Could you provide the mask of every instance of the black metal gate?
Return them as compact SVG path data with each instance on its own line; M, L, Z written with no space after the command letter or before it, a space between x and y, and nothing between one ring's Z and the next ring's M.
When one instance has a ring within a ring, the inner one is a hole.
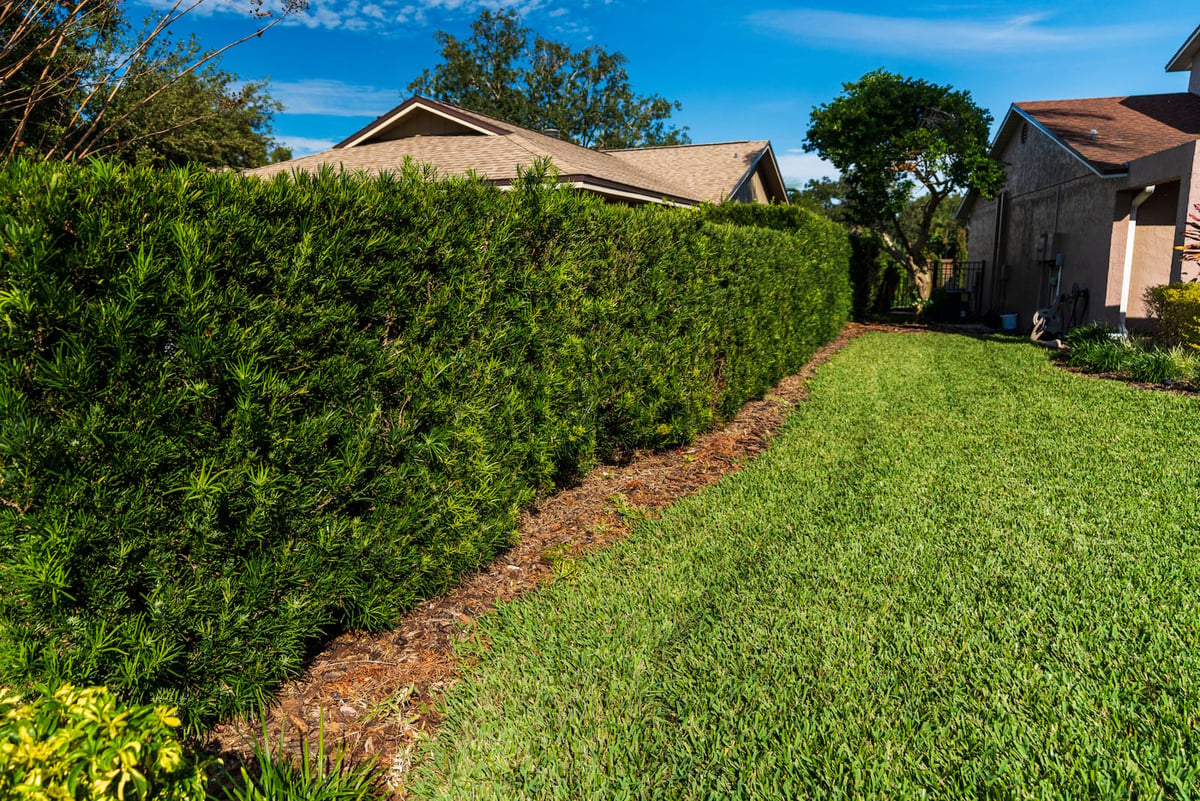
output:
M954 295L973 318L979 317L982 311L982 296L985 261L958 261L947 259L936 264L932 272L932 289L942 289L948 294ZM919 298L915 283L908 271L903 271L893 296L892 309L910 309L918 306Z

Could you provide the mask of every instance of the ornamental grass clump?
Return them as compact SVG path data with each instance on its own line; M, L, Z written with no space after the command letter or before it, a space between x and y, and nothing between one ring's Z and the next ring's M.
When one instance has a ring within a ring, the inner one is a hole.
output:
M105 684L126 698L180 707L186 729L256 707L261 694L297 671L313 645L341 629L383 629L420 598L439 593L514 541L518 511L541 493L580 474L598 459L686 442L798 367L840 329L849 309L846 236L832 223L804 214L790 232L713 223L687 210L618 207L555 185L544 168L527 174L505 193L475 178L438 181L416 166L374 178L326 172L264 181L192 168L161 172L100 162L79 166L13 161L0 168L0 685Z
M1063 338L1069 349L1066 355L1067 364L1093 372L1122 374L1136 381L1169 384L1177 382L1195 382L1200 375L1200 359L1193 353L1179 346L1163 347L1146 338L1120 334L1102 323L1094 322L1069 331Z

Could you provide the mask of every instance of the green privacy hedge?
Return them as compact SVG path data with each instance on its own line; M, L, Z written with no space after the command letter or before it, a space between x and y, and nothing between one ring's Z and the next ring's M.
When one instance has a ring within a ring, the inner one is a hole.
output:
M435 182L415 168L375 179L327 174L268 182L194 170L156 172L102 163L73 168L16 161L0 172L0 684L105 684L127 698L178 705L192 726L251 706L257 693L297 670L315 641L345 627L383 628L419 598L447 590L460 574L513 542L517 510L602 457L688 441L796 367L839 330L848 312L847 241L838 228L809 215L794 234L710 223L694 212L612 206L553 185L535 170L507 194L478 181Z

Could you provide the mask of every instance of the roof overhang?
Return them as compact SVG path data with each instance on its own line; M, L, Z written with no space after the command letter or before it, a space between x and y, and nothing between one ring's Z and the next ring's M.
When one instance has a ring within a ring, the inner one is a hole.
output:
M728 196L733 198L752 177L761 165L766 166L765 177L774 185L767 188L780 200L783 205L790 205L785 183L769 140L766 145L754 160L748 169L733 187Z
M483 135L500 135L508 132L497 126L492 126L483 121L463 115L454 107L416 95L386 113L338 144L334 145L334 149L353 147L368 141L408 116L419 111L426 112Z
M592 192L600 195L632 201L686 208L701 205L696 200L673 195L657 194L649 190L585 174L571 174L558 176L558 185L567 186ZM494 179L489 182L503 190L511 189L512 179Z
M1200 26L1198 26L1179 50L1166 65L1166 72L1179 72L1191 70L1193 61L1200 55Z

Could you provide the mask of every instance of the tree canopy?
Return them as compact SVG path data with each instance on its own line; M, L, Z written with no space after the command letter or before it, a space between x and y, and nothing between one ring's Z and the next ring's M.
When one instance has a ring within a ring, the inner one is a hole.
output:
M657 95L637 95L630 85L625 56L594 46L576 51L562 43L550 41L523 26L517 12L484 10L471 26L471 36L461 40L442 30L434 36L442 47L442 62L431 70L427 69L407 86L410 92L450 103L532 129L555 129L565 138L585 147L612 149L689 143L686 127L678 128L670 123L670 115L682 106Z
M306 7L306 0L283 0L275 10L264 10L261 2L252 2L250 30L216 50L203 50L194 39L171 42L172 25L207 0L172 3L151 14L139 29L127 23L118 0L0 0L0 158L21 155L72 160L95 155L112 155L127 161L161 166L191 162L239 168L265 163L278 152L270 131L271 115L278 109L262 82L245 82L218 67L221 53L264 32L284 17Z
M923 298L929 296L931 273L931 241L947 203L956 191L975 190L988 197L1005 183L1004 167L990 156L987 138L992 115L974 103L968 92L878 70L864 76L856 82L843 84L843 93L833 101L813 109L805 147L837 166L847 189L843 205L847 221L877 233L885 250L911 273Z

